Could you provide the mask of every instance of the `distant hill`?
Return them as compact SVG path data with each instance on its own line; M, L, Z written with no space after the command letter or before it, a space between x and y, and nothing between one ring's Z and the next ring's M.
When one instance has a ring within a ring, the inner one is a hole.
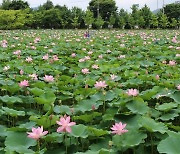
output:
M30 9L37 10L38 10L38 7L33 7Z
M161 8L157 9L151 12L154 14L156 14L160 12Z

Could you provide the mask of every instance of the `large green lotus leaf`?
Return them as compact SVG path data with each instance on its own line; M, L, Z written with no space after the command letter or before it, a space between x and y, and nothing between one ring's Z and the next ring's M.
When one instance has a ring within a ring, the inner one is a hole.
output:
M110 149L105 149L103 148L99 150L99 154L118 154L116 152Z
M71 108L70 110L69 106L64 105L58 106L57 104L54 108L54 112L58 114L66 114L71 115L72 113Z
M19 111L12 109L11 109L7 107L2 107L3 111L4 109L5 114L9 115L13 117L21 116L25 116L25 112L23 111Z
M74 154L117 154L117 152L115 152L111 149L109 149L111 150L107 149L101 148L103 149L97 150L99 151L89 150L85 152L78 152Z
M118 111L118 108L109 108L105 111L107 112L103 115L103 120L105 121L110 120L114 120L115 113L116 115Z
M87 150L89 151L83 152L77 152L74 154L99 154L99 151Z
M161 87L156 86L152 88L152 89L141 92L141 97L145 100L150 100L152 97L153 96L157 94L160 88Z
M92 106L95 106L95 110L96 109L101 105L103 104L103 101L96 101L89 99L91 100L84 100L78 103L79 104L75 106L74 109L76 112L79 111L83 112L88 111L92 111Z
M39 96L40 97L35 97L35 101L36 99L37 103L42 104L46 105L45 104L51 105L49 104L53 104L56 99L56 98L55 94L51 91L46 91L46 92Z
M137 78L135 79L130 79L124 83L126 84L124 85L133 85L131 86L137 85L135 86L143 84L143 81Z
M44 92L45 91L39 88L35 87L36 88L32 88L30 89L29 87L30 92L32 92L35 96L39 96L43 94Z
M32 116L28 119L35 122L40 126L43 126L44 128L48 128L57 123L55 122L60 119L58 118L60 117L53 115L51 116L40 116L42 117Z
M140 114L144 114L148 112L149 108L147 103L143 101L144 100L140 98L136 98L131 102L127 103L126 106L132 113Z
M72 130L71 135L75 137L87 138L88 136L88 134L87 127L81 124L80 125L76 125L72 126Z
M17 153L35 153L31 150L27 148L30 148L31 146L35 146L37 144L35 140L28 138L26 133L22 132L8 132L7 137L5 141L5 145L7 150L19 152Z
M174 108L175 108L179 105L177 104L172 102L170 103L164 103L156 107L157 110L167 112Z
M62 143L64 140L64 134L60 133L62 134L58 133L52 132L54 133L48 134L44 137L45 142L46 141L49 142L53 142Z
M98 138L96 142L91 144L89 147L89 149L95 152L97 152L103 148L105 148L109 147L109 141L111 141L111 137L109 136L105 136L101 138Z
M179 109L175 110L171 110L170 112L164 113L162 113L164 114L160 116L159 119L164 120L162 121L174 120L176 116L177 118L179 115Z
M179 132L180 132L180 126L176 126L171 124L167 124L169 128L171 128Z
M133 147L138 145L142 143L144 143L144 139L147 138L147 134L143 133L144 132L140 132L137 130L129 130L128 132L121 135L117 135L113 136L113 141L112 139L114 146L115 144L118 148L123 149L125 149Z
M10 93L14 93L18 92L20 88L18 84L16 83L10 86L5 87L7 88L7 89Z
M19 124L19 128L21 128L30 129L36 125L36 123L34 122L28 122L24 123L20 125Z
M0 136L3 137L7 136L6 127L2 125L0 125Z
M88 114L77 116L72 117L76 120L82 120L86 122L92 122L94 118L102 115L102 113L97 112L93 112L90 114Z
M35 71L34 70L33 66L27 66L25 67L24 68L24 72L26 72L30 74L31 74Z
M60 148L58 147L59 148L54 148L46 151L45 154L65 154L65 148L64 150L61 146Z
M11 96L11 97L7 95L3 96L0 96L0 98L3 102L11 104L18 102L16 103L22 103L22 101L19 97Z
M92 101L95 101L104 100L104 96L102 92L99 92L91 96Z
M114 92L112 91L108 91L107 93L106 91L105 100L106 101L111 101L116 97Z
M141 117L138 121L139 125L145 128L150 132L159 132L163 134L167 131L167 127L162 123L160 122L156 122L155 120L148 117Z
M179 147L180 139L180 134L175 135L177 136L172 135L174 136L170 136L168 137L164 140L160 141L159 146L158 144L157 148L159 152L159 153L174 154L179 154L180 152L180 145Z
M1 108L0 111L0 116L4 115L5 113Z
M107 134L109 134L109 132L104 130L91 127L86 128L88 129L89 135L93 136L97 136L98 137L103 136Z
M175 102L179 104L180 104L180 91L176 91L175 93L170 95L171 98L174 99Z
M162 97L171 97L172 95L173 92L174 94L174 90L164 89L159 90L159 94L158 92L154 97L153 95L153 98L157 98L158 99ZM163 86L164 86L164 85L163 84Z
M45 83L41 81L38 81L33 84L31 85L34 87L41 88L39 89L44 89L45 86L46 88L46 84Z

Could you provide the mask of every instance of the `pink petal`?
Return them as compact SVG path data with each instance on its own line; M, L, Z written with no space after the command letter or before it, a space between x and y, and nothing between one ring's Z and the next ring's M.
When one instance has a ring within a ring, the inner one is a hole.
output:
M68 126L72 126L76 124L75 122L71 122L68 124Z
M70 133L71 133L72 129L71 131L71 127L66 127L66 131Z
M63 132L64 131L64 127L59 127L57 130L57 132Z

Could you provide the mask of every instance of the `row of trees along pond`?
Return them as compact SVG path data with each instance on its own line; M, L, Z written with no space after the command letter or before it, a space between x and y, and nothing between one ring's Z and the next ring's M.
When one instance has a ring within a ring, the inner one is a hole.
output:
M115 28L128 29L143 28L147 29L152 28L163 28L161 29L170 28L180 28L180 3L175 3L169 4L155 13L151 11L147 5L141 8L137 5L132 5L131 12L127 12L126 10L118 8L114 0L90 0L89 5L85 11L78 7L74 7L70 9L66 6L54 5L52 1L48 0L44 4L39 6L36 8L30 8L30 7L27 1L17 0L3 0L3 1L0 7L0 29L37 29L41 28L46 29L67 29L78 28L82 29L84 28L91 27L96 29L105 28Z

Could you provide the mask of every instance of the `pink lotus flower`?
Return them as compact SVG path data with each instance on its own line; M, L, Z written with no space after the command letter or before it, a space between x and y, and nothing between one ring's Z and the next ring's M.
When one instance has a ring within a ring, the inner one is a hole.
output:
M56 121L57 124L61 126L59 128L58 126L57 132L66 132L70 133L72 130L71 131L71 126L75 125L77 123L73 122L70 122L70 116L67 117L65 114L63 118L62 116L59 121Z
M139 93L137 89L128 89L128 91L126 93L130 96L137 96Z
M72 57L76 57L76 53L72 53L71 56Z
M10 66L6 66L2 69L5 71L8 71L10 68Z
M92 51L90 51L89 50L88 55L90 55L94 52Z
M21 69L20 71L20 75L23 75L24 73L25 72Z
M44 75L46 76L42 78L44 78L44 81L49 82L53 82L54 81L54 77L50 75Z
M161 62L164 64L166 64L167 63L165 59L164 61Z
M160 78L159 74L158 76L157 74L155 78L157 79L155 80L157 80L161 79Z
M85 68L80 71L84 74L86 74L91 73L88 71L90 70L86 68Z
M106 88L107 86L106 82L104 81L100 81L98 82L97 80L95 86L94 84L95 88L99 89L102 88Z
M89 56L85 56L84 59L86 60L90 60L91 58Z
M111 126L111 130L113 130L112 133L113 134L122 135L124 133L128 132L128 130L124 129L126 126L126 124L122 124L120 121L119 123L115 123L115 126L114 124L112 128Z
M43 56L43 60L48 60L49 57L47 53L46 55Z
M48 50L50 53L54 51L51 49Z
M4 41L1 41L1 45L4 49L5 48L8 46L8 42L6 40L2 40Z
M176 57L180 57L180 54L176 54Z
M92 66L93 69L98 69L99 67L99 66L95 64L93 65Z
M26 80L22 81L19 83L20 88L21 87L28 87L29 86L29 82Z
M31 57L27 57L25 61L30 63L30 61L31 63L33 59Z
M36 39L35 37L34 43L37 43L41 41L41 38L37 37Z
M125 55L121 55L118 57L118 59L122 59L126 57Z
M180 83L177 87L178 90L180 90Z
M85 60L86 59L83 58L79 59L79 62L84 62Z
M30 74L29 77L31 77L32 80L38 80L37 75L35 74Z
M33 127L32 130L32 132L27 132L29 138L31 138L37 140L43 136L45 136L48 132L49 131L44 131L43 133L43 126L36 128Z
M31 46L31 49L35 50L37 48L35 46Z
M170 49L175 48L172 46L167 47Z
M113 80L117 78L119 76L117 76L113 74L111 75L110 76L111 80Z
M101 59L103 58L103 55L99 55L98 58Z
M175 60L171 60L170 62L169 60L169 65L172 66L176 65L176 61Z
M57 55L53 55L53 59L54 61L58 61L59 59Z
M13 54L16 55L20 55L21 54L21 50L16 50L18 51L14 51Z
M177 43L176 37L173 37L172 41L173 43Z

